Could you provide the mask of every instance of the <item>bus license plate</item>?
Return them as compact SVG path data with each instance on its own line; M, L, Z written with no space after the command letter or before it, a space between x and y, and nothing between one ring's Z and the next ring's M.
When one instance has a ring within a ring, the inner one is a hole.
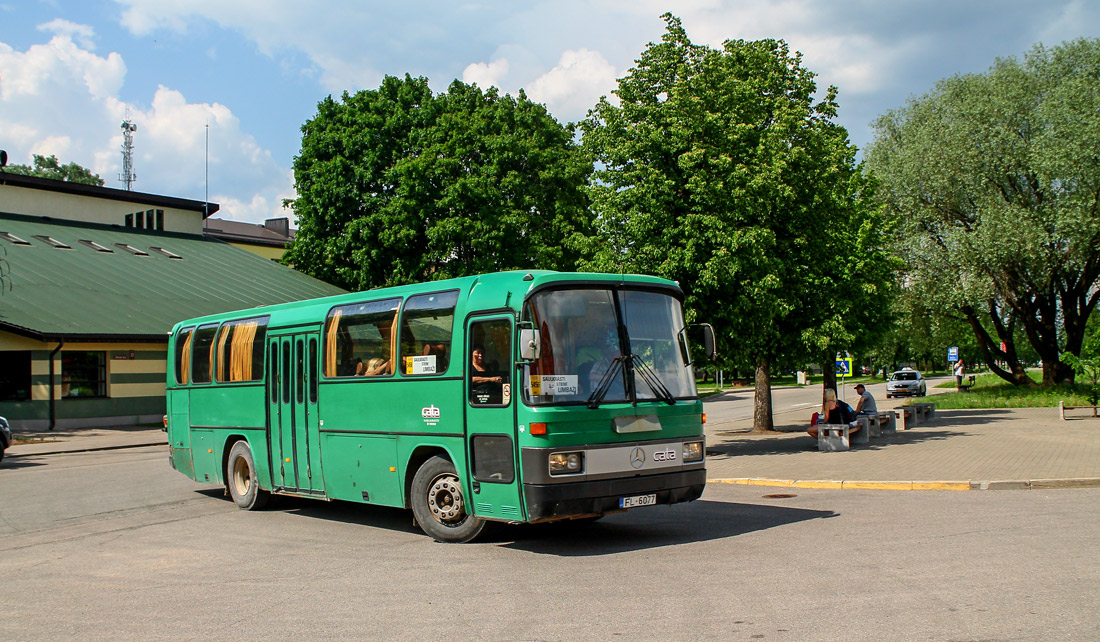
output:
M656 494L650 494L641 496L625 497L620 499L620 508L630 508L642 506L655 505L656 503Z

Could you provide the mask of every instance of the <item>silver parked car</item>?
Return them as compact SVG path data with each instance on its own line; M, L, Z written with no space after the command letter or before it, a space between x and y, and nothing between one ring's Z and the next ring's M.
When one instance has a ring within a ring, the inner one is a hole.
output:
M886 398L905 396L925 396L927 393L927 386L926 381L919 371L907 368L892 373L887 383Z
M5 450L12 444L12 435L10 427L7 420L3 417L0 417L0 461L3 460Z

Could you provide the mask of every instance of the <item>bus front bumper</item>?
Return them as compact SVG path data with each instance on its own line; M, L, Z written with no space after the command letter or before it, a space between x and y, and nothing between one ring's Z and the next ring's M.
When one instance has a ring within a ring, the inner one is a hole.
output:
M701 497L706 481L706 468L691 470L652 475L570 483L540 484L524 484L524 494L529 522L533 522L600 514L621 510L620 501L624 498L652 494L656 495L656 504L670 504L692 501Z

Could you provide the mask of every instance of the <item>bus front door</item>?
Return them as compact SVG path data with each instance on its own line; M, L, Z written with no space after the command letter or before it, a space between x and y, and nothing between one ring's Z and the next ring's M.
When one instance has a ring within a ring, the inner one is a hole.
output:
M467 464L471 479L473 513L480 517L511 520L524 520L516 462L516 428L513 386L513 318L510 314L471 318L466 325L466 364L465 371Z
M318 359L318 333L312 332L272 336L269 342L269 421L272 461L272 482L278 488L311 494L322 493L323 489L319 458L319 431L317 407Z

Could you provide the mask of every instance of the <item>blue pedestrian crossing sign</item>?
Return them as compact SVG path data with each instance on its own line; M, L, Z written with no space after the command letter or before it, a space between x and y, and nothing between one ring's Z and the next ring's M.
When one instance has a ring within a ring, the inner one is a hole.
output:
M954 362L958 361L958 347L949 347L948 352L948 362Z
M843 359L836 359L835 364L836 368L835 373L842 378L852 376L852 358L845 358Z

